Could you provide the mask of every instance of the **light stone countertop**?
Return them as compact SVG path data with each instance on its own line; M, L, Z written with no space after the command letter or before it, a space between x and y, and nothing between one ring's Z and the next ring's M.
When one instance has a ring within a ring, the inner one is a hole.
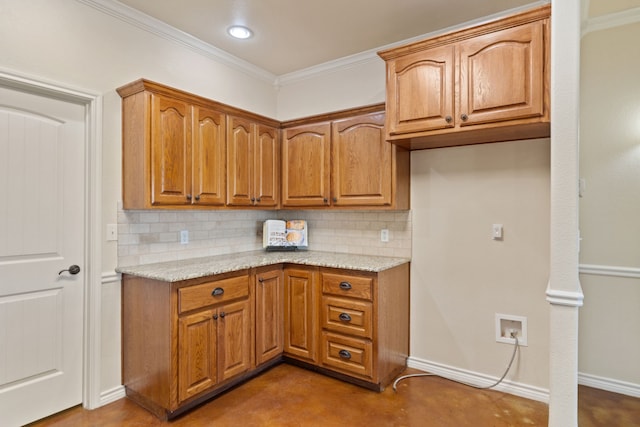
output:
M288 263L312 266L339 268L371 272L380 272L411 261L407 258L401 258L329 252L308 251L278 252L253 251L233 254L196 258L190 259L116 268L116 272L152 279L169 282L174 282L236 271L251 268L283 263Z

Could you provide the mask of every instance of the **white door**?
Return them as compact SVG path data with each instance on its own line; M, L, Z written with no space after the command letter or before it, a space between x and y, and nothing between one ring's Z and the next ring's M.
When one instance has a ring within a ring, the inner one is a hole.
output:
M0 87L0 425L5 426L21 425L82 403L83 342L83 300L85 276L85 226L84 222L85 192L85 106ZM64 270L74 264L82 270L76 274Z

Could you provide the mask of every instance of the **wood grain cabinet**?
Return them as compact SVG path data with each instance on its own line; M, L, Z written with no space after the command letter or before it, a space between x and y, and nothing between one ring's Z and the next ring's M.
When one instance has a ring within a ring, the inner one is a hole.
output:
M231 206L257 206L262 208L277 207L279 202L280 172L279 155L280 157L279 130L274 127L254 122L251 120L229 115L227 127L227 204Z
M385 141L384 119L384 105L366 108L315 117L305 121L284 124L282 147L282 206L286 208L311 207L409 209L409 156L407 151Z
M137 81L118 90L123 98L123 208L128 209L145 209L157 207L179 208L196 205L205 206L222 206L225 202L225 144L226 115L221 112L183 96L180 92L166 89L144 81Z
M318 269L314 267L290 266L284 268L284 294L285 298L284 309L284 354L289 357L316 365L318 359L317 348L318 335L317 318L318 282Z
M259 268L255 274L255 325L255 341L256 365L261 365L282 355L284 347L284 280L282 266Z
M387 140L410 149L417 149L531 138L546 137L550 135L549 80L549 26L550 6L545 6L475 27L380 52L380 56L387 62Z
M161 418L171 417L207 398L219 393L244 377L252 368L252 304L249 275L246 270L238 273L179 282L165 282L127 275L123 275L123 381L128 396Z
M337 373L361 380L360 384L373 389L381 390L405 368L408 354L409 297L408 280L408 264L379 273L354 272L349 270L329 269L321 269L320 276L322 295L320 306L320 324L321 328L320 347L321 366Z

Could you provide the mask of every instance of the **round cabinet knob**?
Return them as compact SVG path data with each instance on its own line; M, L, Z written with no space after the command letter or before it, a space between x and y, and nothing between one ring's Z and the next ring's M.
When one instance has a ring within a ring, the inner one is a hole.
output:
M196 201L200 201L201 196L200 195L196 195L195 198Z
M326 204L328 203L328 198L324 197L326 198L323 198L323 202Z
M453 119L452 118L451 116L446 116L445 119L446 123L451 123Z
M350 352L347 350L340 350L339 353L338 353L341 358L345 359L349 359L352 357Z
M255 203L256 199L253 197L252 196L250 200L252 204Z
M259 196L257 199L256 197L256 202L259 203L261 202L261 198Z
M350 315L346 313L342 313L339 315L339 319L342 321L346 322L350 322L352 319Z
M187 200L190 201L192 200L192 196L191 194L187 194L186 197Z
M221 318L223 318L227 315L226 314L225 312L221 312L220 315Z
M467 121L468 119L468 115L466 114L462 114L461 116L461 120L463 121Z
M261 283L265 282L264 281L264 278L261 277L257 280Z
M218 314L214 314L213 317L214 320L217 320L218 318Z

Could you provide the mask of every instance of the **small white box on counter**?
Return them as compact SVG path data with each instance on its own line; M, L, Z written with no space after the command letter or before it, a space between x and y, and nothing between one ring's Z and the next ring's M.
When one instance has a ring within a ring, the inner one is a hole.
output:
M304 249L308 248L307 228L307 224L305 220L266 220L263 225L263 248L270 250L287 250Z

